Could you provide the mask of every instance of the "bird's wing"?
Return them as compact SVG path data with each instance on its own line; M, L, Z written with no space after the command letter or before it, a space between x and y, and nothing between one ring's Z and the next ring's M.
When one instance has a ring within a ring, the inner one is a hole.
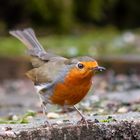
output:
M37 84L46 83L51 83L56 81L57 80L61 81L61 80L65 79L62 77L65 76L66 73L68 69L67 64L66 66L65 61L61 61L63 60L59 61L49 61L41 66L37 68L35 68L31 70L26 73L27 77L29 77L33 82Z
M34 68L27 72L26 74L28 78L29 78L35 83L41 84L42 83L48 83L52 82L56 79L64 68L65 67L65 63L68 59L65 58L57 55L46 52L44 48L42 46L37 39L35 34L33 30L30 28L22 30L18 30L10 31L9 33L20 40L23 44L27 47L29 55L32 56L31 59L32 64Z

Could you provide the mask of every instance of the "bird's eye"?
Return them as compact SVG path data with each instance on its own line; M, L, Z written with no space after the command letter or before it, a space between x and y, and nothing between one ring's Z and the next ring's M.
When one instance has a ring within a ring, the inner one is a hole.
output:
M78 63L78 65L77 65L79 69L85 68L83 67L85 66L81 63Z

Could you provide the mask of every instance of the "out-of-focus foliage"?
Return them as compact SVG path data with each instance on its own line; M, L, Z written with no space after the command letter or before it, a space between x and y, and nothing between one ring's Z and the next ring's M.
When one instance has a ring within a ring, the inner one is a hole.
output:
M35 26L39 26L52 27L58 31L64 32L73 30L76 26L80 24L95 25L100 25L102 26L110 24L116 25L120 28L138 27L140 24L140 11L139 4L140 6L140 1L138 0L85 0L31 0L21 0L23 1L17 0L1 0L0 3L0 10L1 8L0 17L0 32L3 32L4 29L18 27L18 26L22 27L34 25Z
M60 35L54 34L46 36L41 37L37 37L43 46L48 52L52 52L61 55L69 57L83 55L100 56L120 55L129 54L140 54L140 31L134 31L136 30L128 31L119 31L114 28L108 27L110 28L97 28L93 30L88 31L85 33L78 34ZM0 37L0 46L4 46L0 48L0 56L25 56L25 47L21 42L16 39L12 37Z

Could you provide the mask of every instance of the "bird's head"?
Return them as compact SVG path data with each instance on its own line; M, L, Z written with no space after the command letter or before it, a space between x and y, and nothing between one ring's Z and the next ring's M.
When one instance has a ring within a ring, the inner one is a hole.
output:
M92 78L92 76L96 73L94 72L101 71L105 70L105 68L98 65L97 61L94 59L90 57L79 57L75 59L72 59L73 67L71 69L69 74L72 76L76 77L74 78L79 77L80 79L87 78Z

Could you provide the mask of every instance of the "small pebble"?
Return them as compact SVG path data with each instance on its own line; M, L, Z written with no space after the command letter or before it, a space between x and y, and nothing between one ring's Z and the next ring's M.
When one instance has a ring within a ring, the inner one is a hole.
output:
M27 120L32 120L33 118L33 116L27 116Z
M99 123L99 120L95 119L94 122L95 123Z
M63 122L69 122L71 120L63 120Z
M100 113L103 113L104 111L104 109L98 109L99 114Z
M55 123L60 124L64 123L60 120L59 120Z
M93 116L95 116L100 115L98 113L94 113Z
M17 121L19 119L17 115L13 115L12 118L12 120Z
M56 113L52 112L51 112L47 114L47 117L50 119L55 119L60 118L60 115Z
M14 132L12 131L7 131L5 132L8 137L15 138L16 136Z
M122 107L118 109L118 113L125 113L129 110L125 107Z
M7 131L12 130L12 128L8 126L7 127L3 127L2 130Z
M112 119L112 116L108 116L107 119Z
M8 131L13 129L10 127L5 127L5 131Z

